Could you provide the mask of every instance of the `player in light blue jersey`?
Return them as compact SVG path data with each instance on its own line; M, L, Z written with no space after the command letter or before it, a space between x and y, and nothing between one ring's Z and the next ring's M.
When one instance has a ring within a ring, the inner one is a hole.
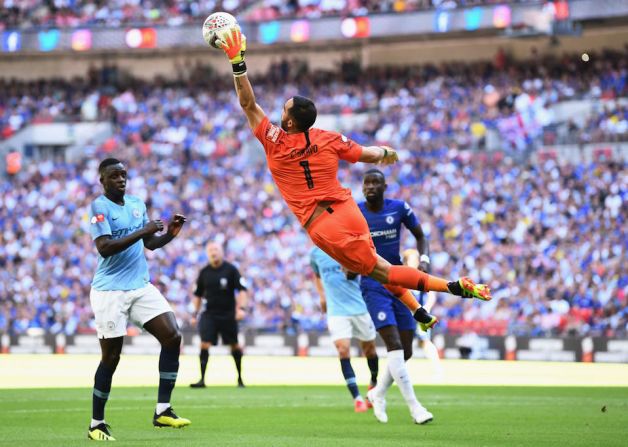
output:
M90 299L95 318L102 356L94 378L92 419L88 432L88 439L103 441L113 441L109 426L105 421L104 412L111 388L112 378L118 364L129 320L151 333L160 343L158 403L153 417L153 425L159 427L182 427L190 424L190 420L176 416L170 404L170 400L178 372L181 335L172 309L159 290L150 283L144 248L152 250L163 247L177 236L186 220L183 215L175 214L165 234L155 235L165 228L161 220L149 221L145 204L139 198L125 194L126 188L127 172L123 164L117 159L107 158L99 166L100 181L105 193L92 201L90 213L90 231L99 255L97 270L93 278Z
M412 355L416 324L411 312L385 288L379 283L368 277L362 277L361 286L363 296L376 328L385 343L388 353L388 365L377 387L367 394L372 403L375 417L381 422L386 423L388 419L385 410L385 394L395 380L409 408L412 417L415 423L422 424L430 422L434 416L420 404L416 397L405 363ZM417 247L420 252L420 269L427 273L429 269L429 245L418 219L407 203L403 201L383 198L386 187L384 174L376 169L370 169L365 173L363 181L363 191L366 201L358 204L367 222L377 253L393 265L401 265L400 248L402 225L409 230L417 241ZM435 324L438 320L422 308L429 317L429 324L421 324L422 329L427 330Z
M369 405L361 396L356 382L355 373L350 362L350 342L353 337L358 338L362 350L366 358L371 375L369 390L377 384L378 360L374 342L376 335L374 326L361 293L357 275L344 270L340 264L319 248L315 247L310 254L310 263L315 274L315 284L320 296L321 308L327 315L328 327L339 356L342 372L349 390L354 400L354 406L355 412L364 412L368 410Z

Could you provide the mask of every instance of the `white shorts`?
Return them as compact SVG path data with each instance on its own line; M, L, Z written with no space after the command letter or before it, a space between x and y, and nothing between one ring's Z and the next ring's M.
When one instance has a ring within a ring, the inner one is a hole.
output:
M127 324L129 320L140 328L147 322L159 315L173 311L166 299L156 287L149 283L145 287L127 291L116 290L108 291L100 291L92 289L90 293L90 300L95 319L98 338L113 338L127 335Z
M372 341L376 338L376 333L374 325L369 313L352 316L328 316L328 326L331 337L333 341L344 339L356 338L362 341Z

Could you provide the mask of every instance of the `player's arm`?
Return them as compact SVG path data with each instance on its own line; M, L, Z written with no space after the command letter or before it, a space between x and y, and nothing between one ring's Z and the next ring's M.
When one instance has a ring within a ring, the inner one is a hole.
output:
M244 111L251 129L255 130L265 117L265 113L261 107L257 104L253 90L247 75L245 74L238 76L234 76L234 83L236 92L238 95L239 102L241 107Z
M314 283L320 298L320 304L322 312L327 313L326 298L322 282L318 274L315 274Z
M314 281L315 287L319 295L321 309L323 313L327 313L326 297L321 279L318 265L315 259L315 253L313 250L310 254L310 265L313 271L315 276Z
M219 44L222 48L232 64L235 88L239 101L241 107L244 111L251 129L255 130L266 116L263 110L256 102L255 95L253 89L246 73L246 65L244 61L246 49L246 38L238 28L232 28L222 33Z
M164 226L162 220L153 220L146 223L144 227L122 238L117 239L113 239L110 234L101 236L95 239L95 245L100 255L105 258L115 255L125 250L140 240L153 236L157 232L161 231Z
M386 165L393 164L398 160L398 155L396 151L392 148L387 146L364 146L362 149L362 153L358 161L366 163L370 163L377 164L381 163Z
M419 263L418 268L426 273L430 273L430 259L429 242L424 233L420 224L408 229L412 233L416 240L417 245L417 249L420 254L419 259Z
M201 310L202 299L204 292L202 276L202 272L198 275L197 281L196 288L193 294L192 301L193 306L194 310L190 324L195 327Z
M166 233L162 235L158 236L150 234L143 238L145 247L151 250L155 250L164 246L173 240L179 233L182 227L186 220L186 217L180 214L175 214L172 220L169 224Z

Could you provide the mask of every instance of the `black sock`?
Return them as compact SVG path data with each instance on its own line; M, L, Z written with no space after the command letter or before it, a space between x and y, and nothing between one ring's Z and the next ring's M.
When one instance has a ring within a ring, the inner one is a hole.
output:
M376 386L377 382L378 370L378 357L376 354L374 357L368 358L367 359L368 366L371 374L371 384Z
M340 359L341 366L342 372L346 382L348 388L351 394L354 399L359 396L359 392L358 387L356 381L355 374L350 362L350 359Z
M238 379L241 380L241 362L243 354L242 350L240 349L235 349L231 351L234 360L238 375Z
M179 366L179 358L180 350L178 346L175 348L170 348L162 347L159 360L159 372L160 376L158 392L158 403L169 403L170 401L171 395L176 382Z
M425 310L426 309L422 307L418 309L417 309L414 314L414 319L419 322L422 323L426 324L430 322L431 321L433 317Z
M98 367L94 377L93 400L93 411L92 418L96 420L104 420L104 411L109 395L111 388L113 372L110 368L101 362Z
M452 281L447 284L448 288L451 293L452 294L458 296L462 296L463 291L459 281Z
M204 382L206 370L208 362L209 356L209 350L207 349L201 349L200 354L200 360L201 378L201 382Z

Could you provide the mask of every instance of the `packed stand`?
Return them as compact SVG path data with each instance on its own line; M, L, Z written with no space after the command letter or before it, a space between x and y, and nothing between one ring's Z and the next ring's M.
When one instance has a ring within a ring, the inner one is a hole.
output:
M245 18L252 21L262 21L289 18L303 18L314 19L333 16L364 16L369 14L388 13L397 13L423 11L432 9L445 10L468 7L509 3L541 3L537 0L407 0L293 0L289 1L279 0L263 0L244 14Z
M527 151L538 145L577 142L628 141L628 122L624 99L628 94L628 48L622 52L610 51L592 55L587 64L577 55L542 58L534 53L532 59L521 62L511 61L502 51L497 54L494 61L469 64L457 63L399 68L378 67L363 69L353 60L342 61L340 73L312 71L303 60L277 61L266 75L256 77L259 100L271 110L277 110L283 98L298 91L315 96L319 112L347 114L369 112L369 117L363 128L365 135L397 145L438 143L461 149L486 147ZM173 70L177 81L146 83L130 79L113 66L90 70L86 79L30 82L0 80L0 139L6 139L30 122L36 121L113 119L120 120L123 127L141 125L144 140L147 134L184 139L187 147L203 125L207 112L201 111L180 117L165 114L169 122L142 119L150 110L140 110L143 115L126 118L129 114L134 114L138 95L162 111L195 109L199 106L214 106L231 111L236 105L227 79L214 77L210 67L176 65ZM588 116L580 114L572 121L559 121L552 107L559 102L578 99L589 100L599 108Z
M194 1L178 0L32 0L4 0L4 4L0 11L0 30L17 28L24 29L36 27L49 27L70 28L90 26L99 26L116 27L128 25L141 25L146 24L155 25L176 26L201 23L207 15L214 11L224 11L236 15L260 0L200 0Z
M213 11L225 11L245 19L257 21L285 18L318 18L326 16L349 15L359 16L374 13L404 12L431 9L454 9L460 7L504 3L504 1L486 0L288 0L144 0L4 0L0 13L0 32L4 29L25 29L37 27L48 27L71 28L89 26L102 26L115 27L127 25L155 25L178 26L186 24L197 24ZM537 0L511 0L507 3L539 2Z
M17 92L11 97L34 104L32 112L52 104L60 117L75 118L86 115L110 119L116 127L115 137L100 145L87 145L84 159L72 164L51 161L27 164L21 173L0 183L0 332L23 333L34 327L54 332L93 333L88 287L96 266L96 252L88 232L87 206L102 191L96 174L98 161L110 155L125 160L129 169L128 192L147 200L151 216L167 220L177 211L189 216L182 235L162 250L147 253L152 279L171 301L181 325L188 327L191 314L190 298L197 272L205 264L204 243L211 238L226 243L227 259L236 262L251 285L253 301L245 325L253 329L285 333L325 329L308 262L309 239L283 203L265 167L259 144L254 140L235 99L230 79L207 79L207 68L179 69L179 80L146 83L126 78L110 67L93 71L74 92L64 89L64 83L3 84L4 91ZM477 303L441 295L434 311L444 321L439 330L458 331L460 322L486 322L518 335L591 334L626 336L628 276L626 270L627 164L598 162L574 166L558 166L552 161L532 167L494 158L485 159L482 152L462 151L476 110L467 90L475 86L482 93L488 79L499 89L514 89L505 80L524 83L527 76L534 80L535 68L510 67L510 77L488 66L366 70L369 81L352 79L357 72L342 70L347 79L339 82L337 74L310 72L304 63L276 63L267 75L256 83L259 100L272 119L277 120L285 99L298 92L314 97L322 113L373 112L361 125L347 135L359 142L389 143L401 149L403 163L387 171L390 197L405 198L417 212L431 240L433 273L452 278L465 273L492 286L495 298L491 303ZM542 80L537 94L555 99L590 94L586 73L577 77L562 76ZM361 200L360 182L364 167L341 166L340 178L353 188L356 200Z

